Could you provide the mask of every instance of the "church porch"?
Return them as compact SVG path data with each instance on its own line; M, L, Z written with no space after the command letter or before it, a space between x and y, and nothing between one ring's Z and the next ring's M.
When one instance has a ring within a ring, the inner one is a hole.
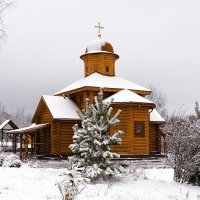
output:
M18 154L21 160L32 158L36 157L36 155L46 155L50 154L51 140L51 127L49 123L45 123L47 124L41 124L35 125L37 124L32 124L31 126L23 128L10 131L8 131L8 133L12 139L12 141L13 153L14 153Z

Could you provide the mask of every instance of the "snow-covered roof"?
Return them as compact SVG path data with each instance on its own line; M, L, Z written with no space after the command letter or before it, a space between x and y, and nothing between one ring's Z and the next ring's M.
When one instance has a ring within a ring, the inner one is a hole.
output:
M103 47L106 43L107 42L103 39L98 39L94 40L88 44L87 49L87 53L93 52L96 51L97 52L102 50L102 45Z
M5 121L0 125L0 129L2 129L7 125L9 124L11 127L17 129L15 128L19 128L11 121L13 120L10 119Z
M10 121L11 120L7 120L5 121L0 125L0 129L3 129Z
M146 91L150 92L151 90L127 80L122 78L118 76L106 76L95 72L95 73L92 74L77 81L73 83L56 93L56 94L60 94L76 89L88 86L91 87L99 87L108 88L127 89L141 91Z
M34 123L30 125L30 126L17 129L9 131L6 132L9 133L20 133L29 131L33 131L47 126L51 124L47 123L41 124L36 124Z
M104 102L108 102L112 99L113 99L113 103L132 103L130 102L137 103L146 103L153 104L153 102L133 92L129 90L125 89L126 90L122 90L109 97L104 100Z
M153 122L165 122L165 121L161 115L160 115L156 109L155 109L151 112L150 113L150 121Z
M67 97L60 96L56 96L44 95L43 98L52 115L53 118L56 119L68 119L80 120L80 114L81 112L75 103Z

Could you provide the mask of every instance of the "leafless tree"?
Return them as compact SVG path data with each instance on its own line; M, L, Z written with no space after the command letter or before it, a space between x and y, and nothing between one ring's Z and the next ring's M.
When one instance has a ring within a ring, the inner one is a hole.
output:
M0 124L6 120L6 119L10 119L11 117L11 116L7 111L7 109L5 105L0 102Z
M200 119L200 113L199 104L197 100L195 103L195 111L198 118Z
M15 1L4 0L0 0L0 41L5 40L6 36L5 29L3 21L3 15L5 11L6 10L11 6L15 4Z
M200 167L199 169L200 163L200 121L196 118L188 116L184 116L183 111L181 114L172 116L169 121L165 128L168 132L172 133L169 139L168 144L168 150L169 154L168 156L169 162L174 169L174 180L180 182L187 182L195 184L200 185Z
M31 123L31 115L26 113L23 107L22 108L18 108L14 114L13 114L11 118L12 118L12 119L18 126L19 127L25 127L30 125Z
M19 108L13 113L9 113L7 110L6 106L2 103L0 101L0 124L6 120L8 119L12 119L15 124L19 127L23 127L27 126L31 124L31 115L25 112L24 108Z
M166 107L167 98L166 98L165 94L164 94L157 89L157 88L152 85L149 85L148 88L152 90L151 96L150 94L147 98L152 101L156 104L156 110L160 113L163 118L167 119L168 117L168 113Z

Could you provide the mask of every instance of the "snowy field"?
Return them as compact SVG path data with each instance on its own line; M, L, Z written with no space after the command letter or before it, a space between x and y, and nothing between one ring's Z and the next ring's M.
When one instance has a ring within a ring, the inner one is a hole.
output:
M173 170L169 168L161 169L163 168L153 168L151 169L138 169L136 173L135 170L131 169L126 177L125 177L120 181L116 181L108 182L100 181L88 185L76 199L81 200L144 200L200 200L200 187L176 183L173 180ZM65 172L64 168L59 169L46 167L47 168L32 168L24 164L21 168L14 168L0 167L0 200L57 200L61 199L58 188L55 184L63 180L63 172Z

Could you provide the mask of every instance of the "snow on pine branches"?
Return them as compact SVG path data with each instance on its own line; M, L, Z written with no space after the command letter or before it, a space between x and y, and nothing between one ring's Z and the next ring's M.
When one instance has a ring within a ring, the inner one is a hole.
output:
M84 172L87 178L94 179L101 176L103 177L120 176L124 171L125 163L118 163L111 160L114 158L118 158L121 156L116 153L111 151L110 145L121 145L121 139L120 137L124 132L119 130L114 133L115 134L109 135L108 130L109 126L116 126L119 122L118 117L121 111L119 109L116 114L111 118L112 107L110 107L113 100L113 98L109 103L103 102L103 90L101 89L97 97L94 98L95 103L94 105L89 103L89 99L86 99L86 108L87 109L83 110L84 116L81 123L81 128L76 124L73 128L74 131L73 142L69 147L76 155L72 157L72 161L75 166Z

